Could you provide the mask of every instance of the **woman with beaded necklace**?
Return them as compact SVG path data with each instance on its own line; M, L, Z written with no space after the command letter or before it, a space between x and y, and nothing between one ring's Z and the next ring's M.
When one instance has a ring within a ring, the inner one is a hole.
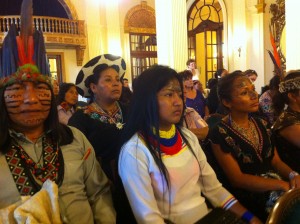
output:
M290 167L283 163L277 153L277 149L272 147L268 130L266 128L266 123L264 120L248 116L252 112L256 112L259 106L258 99L258 95L252 83L246 76L241 73L236 72L226 76L219 81L218 86L218 93L220 100L225 107L229 110L229 114L223 118L219 124L211 130L209 137L212 142L212 150L217 162L218 167L214 167L217 173L218 178L229 191L243 204L262 220L265 221L269 211L276 200L283 192L295 187L300 187L300 176L296 176L294 171Z
M119 173L134 214L138 223L153 223L157 224L168 223L185 224L194 223L208 213L208 211L202 192L213 205L229 209L250 223L262 223L237 202L227 190L222 187L207 161L196 136L190 131L179 124L182 118L184 106L181 78L176 71L168 67L157 65L143 71L136 80L127 124L123 133L122 141L123 144L119 158Z
M300 172L300 111L300 70L295 70L289 72L284 79L280 84L278 94L274 95L273 100L274 106L278 111L282 111L285 105L288 106L279 117L272 128L274 133L274 140L279 154L284 162L285 162L295 170L295 171Z
M76 127L83 132L92 145L103 170L113 185L113 190L112 194L115 208L117 212L117 223L122 223L125 219L130 223L134 223L134 219L123 188L120 182L120 179L117 173L117 164L116 160L120 150L120 136L126 121L126 106L122 104L118 101L121 95L122 89L122 85L120 79L125 74L126 66L125 62L121 57L108 54L104 54L91 59L88 63L83 66L76 79L75 83L79 94L87 98L90 98L89 105L75 112L69 120L68 125Z
M83 132L93 146L104 171L108 177L112 182L116 182L116 169L114 169L114 162L118 154L119 149L118 144L120 134L125 123L125 116L126 110L118 101L121 95L122 87L120 80L120 77L125 74L126 66L125 61L120 57L108 54L104 54L91 59L82 69L77 76L76 82L78 93L84 97L91 99L89 105L78 111L70 118L68 124L77 128Z

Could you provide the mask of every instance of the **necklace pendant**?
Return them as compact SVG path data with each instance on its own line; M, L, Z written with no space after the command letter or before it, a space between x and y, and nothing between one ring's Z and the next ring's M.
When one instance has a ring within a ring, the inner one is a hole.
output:
M117 129L121 130L123 128L124 124L123 122L123 124L119 122L117 123L116 124Z
M43 171L42 170L41 168L37 168L36 170L35 168L35 173L37 176L41 175Z

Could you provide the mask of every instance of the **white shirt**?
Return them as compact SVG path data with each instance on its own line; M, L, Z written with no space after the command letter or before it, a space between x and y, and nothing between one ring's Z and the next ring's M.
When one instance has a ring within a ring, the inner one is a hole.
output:
M201 192L207 197L214 206L221 206L232 196L227 190L222 187L210 165L208 163L205 155L199 144L196 136L187 129L183 127L183 133L188 140L197 158L197 160L187 147L186 147L174 155L163 156L163 161L168 171L170 178L171 191L170 195L167 190L167 185L163 177L150 152L140 137L136 133L123 147L119 159L119 172L127 195L135 216L138 223L157 224L164 223L165 218L177 224L185 224L194 223L208 213L208 209L205 203L205 198L201 196Z

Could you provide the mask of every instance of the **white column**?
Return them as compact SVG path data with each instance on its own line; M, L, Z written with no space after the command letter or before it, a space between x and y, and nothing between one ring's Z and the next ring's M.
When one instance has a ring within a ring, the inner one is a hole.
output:
M186 62L188 58L187 31L186 0L155 0L156 24L157 45L158 63L160 64L167 65L174 69L178 71L184 70L186 67Z
M300 17L298 16L300 4L299 0L287 0L285 2L286 24L286 71L292 70L295 69L300 69L300 37Z
M107 31L107 35L108 53L120 56L122 56L121 40L120 29L119 8L119 0L105 0L106 6L106 13Z
M101 44L100 46L101 40L100 24L99 9L99 3L96 1L88 1L86 5L86 25L87 29L88 49L88 60L100 54Z

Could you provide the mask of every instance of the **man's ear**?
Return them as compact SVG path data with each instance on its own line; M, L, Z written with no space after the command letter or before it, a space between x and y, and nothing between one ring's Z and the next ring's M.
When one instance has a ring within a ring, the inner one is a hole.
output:
M230 109L231 109L231 103L226 100L222 99L224 100L221 100L221 103L226 107Z

